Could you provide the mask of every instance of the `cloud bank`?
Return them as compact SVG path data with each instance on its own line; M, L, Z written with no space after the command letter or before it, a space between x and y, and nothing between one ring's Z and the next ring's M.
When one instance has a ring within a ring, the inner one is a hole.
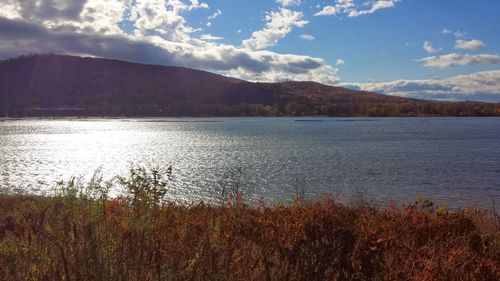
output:
M423 66L435 68L445 68L458 65L463 66L473 65L480 64L500 64L500 56L492 54L479 54L475 55L454 53L450 53L445 55L437 56L426 57L419 60L423 65Z
M333 85L338 81L337 70L322 59L305 55L281 54L264 49L275 45L295 27L301 27L307 24L302 13L283 8L266 14L266 26L261 30L254 32L252 37L242 42L242 46L237 46L215 42L224 38L206 33L196 38L192 34L200 30L190 26L185 19L185 14L195 10L206 10L210 13L207 19L214 19L223 12L217 9L210 11L209 4L196 0L185 1L175 0L89 0L83 1L61 0L28 0L24 1L0 0L0 60L28 53L55 53L114 58L136 62L189 67L201 69L252 81L310 80ZM299 1L284 1L282 5L297 3ZM129 25L129 30L121 28L125 24Z
M342 83L340 85L348 88L376 92L391 95L411 98L426 99L449 100L480 100L494 102L500 102L500 70L486 71L463 75L455 76L443 79L411 80L399 80L387 82L357 83Z

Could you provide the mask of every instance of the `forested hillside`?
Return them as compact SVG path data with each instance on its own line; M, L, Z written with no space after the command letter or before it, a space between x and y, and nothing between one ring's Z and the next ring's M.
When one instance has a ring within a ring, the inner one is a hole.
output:
M0 116L59 116L63 115L84 116L272 116L295 115L362 116L485 116L500 115L500 104L494 104L478 102L439 102L409 99L353 90L310 82L253 83L193 69L140 64L109 59L89 58L47 54L49 55L28 55L0 62Z

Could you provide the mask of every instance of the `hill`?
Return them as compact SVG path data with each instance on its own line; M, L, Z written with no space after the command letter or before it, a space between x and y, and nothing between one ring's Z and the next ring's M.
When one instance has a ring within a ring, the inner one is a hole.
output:
M46 54L22 56L0 62L0 116L56 116L65 115L88 116L270 116L293 115L366 116L483 116L500 115L500 105L477 102L437 102L402 98L361 91L357 91L310 82L253 83L193 69L178 67L140 64L116 60Z

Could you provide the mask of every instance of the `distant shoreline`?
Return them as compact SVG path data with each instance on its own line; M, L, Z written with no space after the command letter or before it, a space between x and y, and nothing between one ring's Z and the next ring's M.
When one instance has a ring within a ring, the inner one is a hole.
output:
M413 116L325 116L321 115L299 116L289 115L291 116L37 116L15 117L0 117L0 121L31 120L106 120L123 120L138 119L138 122L173 122L171 123L180 122L178 123L187 122L224 122L221 120L186 120L189 119L236 118L246 119L255 118L267 118L271 119L288 118L295 118L294 121L301 122L320 122L326 120L316 120L317 118L334 119L332 118L341 119L357 119L353 121L361 121L359 119L363 119L366 121L373 121L378 119L393 118L399 118L403 119L412 118L423 118L421 119L437 118L500 118L500 116L455 116L451 115L447 116L437 115ZM165 119L179 119L177 120L163 120ZM349 120L340 120L343 121L351 121ZM302 119L295 119L297 118L304 118Z

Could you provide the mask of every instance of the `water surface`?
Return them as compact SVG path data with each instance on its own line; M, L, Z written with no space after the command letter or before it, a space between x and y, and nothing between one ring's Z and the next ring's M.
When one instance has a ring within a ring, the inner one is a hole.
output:
M163 168L172 165L174 178L169 195L172 199L212 201L228 178L239 178L245 198L254 199L262 196L273 202L285 202L292 198L297 188L304 189L308 197L331 193L339 194L346 200L353 197L365 197L383 204L409 202L418 194L438 202L456 206L490 207L493 199L500 203L500 118L194 118L168 119L107 119L3 120L0 124L0 187L33 191L47 190L58 181L77 175L88 179L100 166L106 178L125 174L132 163Z

